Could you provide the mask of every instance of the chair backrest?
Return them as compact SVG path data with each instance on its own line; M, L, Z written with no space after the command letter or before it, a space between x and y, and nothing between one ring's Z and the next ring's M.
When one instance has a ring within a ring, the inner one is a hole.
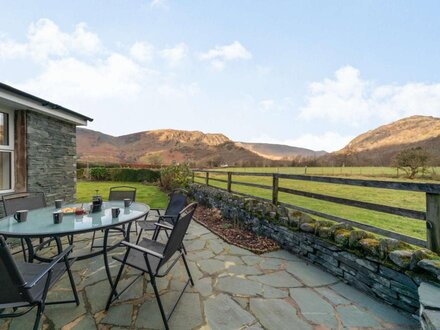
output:
M189 225L192 219L194 213L197 207L197 203L192 203L189 205L179 213L177 220L166 244L163 254L164 257L159 264L157 270L169 260L173 256L176 251L182 247L182 243Z
M11 254L3 236L0 236L0 305L26 301L27 302L32 302L32 297L29 291L23 288L25 282L18 268L12 255Z
M24 193L17 193L5 195L2 198L5 211L6 215L10 215L14 213L18 210L24 210L22 209L32 210L45 207L47 206L45 196L43 192L28 192Z
M136 196L136 189L135 187L125 186L115 186L117 187L112 187L110 188L108 200L111 201L116 201L126 199L130 199L135 202Z
M185 190L181 189L176 189L171 194L169 203L165 211L165 215L169 215L176 216L180 214L180 213L185 207L187 203L187 193ZM165 221L170 222L168 218L166 218Z

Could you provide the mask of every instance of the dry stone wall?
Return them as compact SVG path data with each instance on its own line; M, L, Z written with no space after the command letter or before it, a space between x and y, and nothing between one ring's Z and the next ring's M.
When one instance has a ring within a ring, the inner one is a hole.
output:
M309 261L320 265L329 272L343 279L353 286L388 303L406 311L413 313L419 310L420 304L418 288L422 282L432 283L435 288L440 281L440 257L431 251L424 249L416 249L409 245L394 239L380 238L364 231L358 230L346 224L336 224L326 221L318 221L305 214L255 199L240 197L221 190L192 183L189 190L192 197L205 206L218 208L225 218L244 223L250 230L276 240L283 248L301 256Z

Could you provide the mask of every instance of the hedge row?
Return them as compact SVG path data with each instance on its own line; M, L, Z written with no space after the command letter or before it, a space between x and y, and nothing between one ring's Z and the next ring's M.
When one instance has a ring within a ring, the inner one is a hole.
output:
M87 174L85 169L77 169L77 177L80 179L85 179L83 178L99 181L143 182L155 182L159 180L160 176L160 172L156 170L146 169L119 168L113 168L95 167L89 169L89 173Z

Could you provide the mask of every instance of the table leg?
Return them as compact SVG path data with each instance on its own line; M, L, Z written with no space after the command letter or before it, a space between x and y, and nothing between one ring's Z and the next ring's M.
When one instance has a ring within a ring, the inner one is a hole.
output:
M130 234L132 223L131 221L127 226L127 232L126 230L125 240L128 242L130 242Z
M28 248L28 261L29 263L33 263L34 258L35 254L31 239L29 238L24 238L25 241Z
M58 237L54 237L55 242L56 242L58 253L59 254L63 251L61 239Z
M104 231L103 242L103 253L105 269L108 280L111 287L112 289L113 287L113 282L109 266L108 257L108 253L107 249L109 229L105 229ZM113 290L115 298L117 295L117 294L116 290Z

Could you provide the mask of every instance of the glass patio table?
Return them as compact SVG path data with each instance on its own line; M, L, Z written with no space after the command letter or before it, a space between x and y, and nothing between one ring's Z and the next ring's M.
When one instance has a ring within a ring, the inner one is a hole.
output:
M101 211L82 215L65 214L61 224L54 224L53 217L53 212L57 211L54 206L32 210L28 212L27 221L19 223L15 220L13 215L8 216L0 219L0 234L8 238L23 238L28 248L29 261L37 260L42 261L51 261L49 259L38 256L32 244L31 239L36 238L52 238L56 242L59 254L62 250L61 238L67 236L72 243L74 240L74 236L79 234L91 232L98 230L104 230L102 250L94 251L86 254L75 256L78 260L90 258L102 254L104 255L104 262L107 275L111 286L112 282L108 261L107 252L113 249L120 245L121 240L110 246L108 244L108 234L111 229L119 231L124 235L123 240L129 241L130 230L133 222L145 218L151 208L147 204L133 202L129 207L125 208L123 201L109 201L103 203ZM120 208L120 213L117 218L113 218L111 208L116 207ZM66 204L63 208L81 207L83 204ZM121 227L126 226L126 230Z

